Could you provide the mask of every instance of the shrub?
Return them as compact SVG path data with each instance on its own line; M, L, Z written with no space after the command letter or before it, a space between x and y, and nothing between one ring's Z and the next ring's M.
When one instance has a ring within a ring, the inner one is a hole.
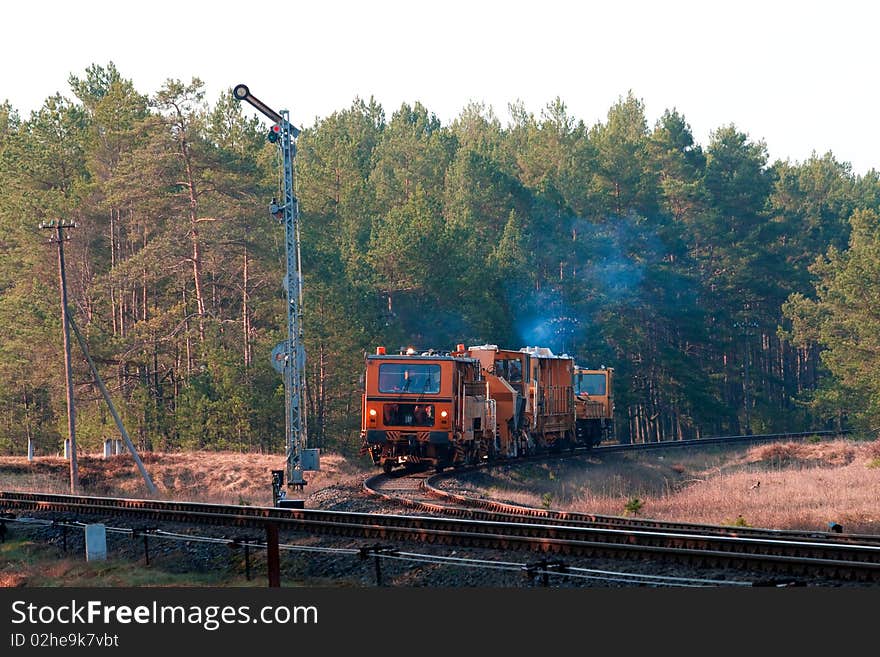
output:
M632 498L624 505L624 515L635 515L639 513L643 506L643 502L638 498Z

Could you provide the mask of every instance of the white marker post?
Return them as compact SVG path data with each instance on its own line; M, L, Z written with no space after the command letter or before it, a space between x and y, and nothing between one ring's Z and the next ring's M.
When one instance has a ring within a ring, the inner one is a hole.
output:
M104 524L89 524L85 526L85 537L86 561L105 561L107 557L106 528Z

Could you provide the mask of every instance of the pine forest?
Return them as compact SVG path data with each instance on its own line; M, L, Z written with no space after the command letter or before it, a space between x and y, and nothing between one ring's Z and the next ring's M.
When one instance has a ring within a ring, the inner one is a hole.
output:
M844 427L871 431L880 414L880 174L856 174L830 152L799 162L769 160L767 145L730 125L719 126L699 145L684 114L668 108L652 126L635 91L611 101L605 120L587 126L556 97L535 116L518 101L511 102L506 126L488 106L472 102L447 126L419 102L385 110L375 99L360 99L303 129L296 143L295 192L300 208L309 446L357 454L364 355L377 347L451 350L456 345L540 346L574 356L578 366L615 368L616 438L625 443ZM70 75L68 92L50 97L27 118L8 99L0 107L0 454L24 454L31 438L40 454L57 454L68 431L57 253L41 223L60 220L75 223L64 246L69 309L138 449L161 451L215 449L281 453L284 446L284 388L269 354L286 336L284 229L267 209L281 187L278 146L267 140L268 121L234 99L230 91L209 100L201 80L168 80L155 95L144 95L111 63ZM72 346L78 444L94 450L117 430L76 342Z

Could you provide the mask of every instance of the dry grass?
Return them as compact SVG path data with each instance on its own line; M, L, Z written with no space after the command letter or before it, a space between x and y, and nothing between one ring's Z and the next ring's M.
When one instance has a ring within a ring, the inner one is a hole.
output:
M578 465L562 463L533 467L525 480L511 470L500 469L492 480L481 483L491 488L491 496L517 503L610 515L625 515L634 498L642 502L638 514L643 517L692 522L788 529L827 530L830 522L840 523L847 532L880 534L880 444L839 440L825 443L777 443L744 449L727 448L686 455L682 450L592 458Z
M539 465L500 466L481 476L477 485L490 496L516 503L622 516L635 498L640 501L639 516L703 523L798 529L826 530L830 521L840 523L847 532L880 534L880 442L835 441L814 443L800 442L766 444L749 448L709 447L693 452L677 449L637 454L626 453L565 460ZM271 506L271 470L283 467L283 456L221 452L145 454L145 463L163 499ZM97 456L81 456L79 462L83 493L146 498L146 489L137 469L129 456L118 456L105 460ZM0 490L69 492L68 463L62 458L42 458L30 464L24 457L0 457ZM307 496L338 485L356 485L373 470L365 459L348 460L338 454L321 454L321 471L308 474Z
M217 569L200 573L178 573L165 571L154 564L149 567L124 558L95 562L86 562L80 557L61 556L57 547L24 539L19 539L0 544L0 587L50 587L59 586L104 587L221 586L255 586L260 584L259 579L247 580L242 576Z
M187 453L151 453L142 455L145 466L159 492L157 498L232 504L272 505L271 471L283 468L284 456L225 452L191 452ZM139 498L149 497L144 481L132 459L126 454L105 459L98 456L82 455L77 459L82 492L87 494ZM0 462L0 490L33 491L69 493L69 465L65 459L58 457L41 457L30 464L25 457L1 457ZM356 482L361 473L369 472L368 464L348 460L337 454L323 453L320 460L321 471L307 473L306 495L329 486Z
M253 586L261 583L258 578L247 582L241 574L231 573L222 568L198 573L169 572L122 558L92 563L60 555L57 547L22 539L0 543L0 587L49 586ZM266 455L231 452L195 452L191 453L153 453L141 455L147 470L158 489L157 498L230 504L251 504L268 506L272 505L271 470L284 468L283 455ZM139 498L149 497L142 476L130 456L122 455L105 459L97 455L79 454L78 462L82 494ZM69 463L61 457L41 457L31 463L24 457L0 457L0 490L69 493ZM333 492L332 487L359 484L373 469L366 460L348 460L338 454L321 453L321 471L306 473L307 485L304 492L309 497ZM320 501L307 501L308 506L319 506Z

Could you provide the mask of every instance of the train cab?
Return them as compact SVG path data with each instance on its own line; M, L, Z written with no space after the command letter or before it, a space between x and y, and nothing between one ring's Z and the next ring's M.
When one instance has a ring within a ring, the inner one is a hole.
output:
M577 439L578 443L592 447L613 435L613 417L614 411L613 392L613 368L590 369L581 367L574 367L574 390L575 394Z
M374 355L368 355L365 360L364 392L362 396L362 420L361 433L364 451L389 474L395 466L409 467L419 465L431 466L439 470L450 465L474 461L486 453L485 439L495 425L494 406L489 398L486 381L481 377L478 360L450 352L420 351L410 348L390 356L380 346Z

